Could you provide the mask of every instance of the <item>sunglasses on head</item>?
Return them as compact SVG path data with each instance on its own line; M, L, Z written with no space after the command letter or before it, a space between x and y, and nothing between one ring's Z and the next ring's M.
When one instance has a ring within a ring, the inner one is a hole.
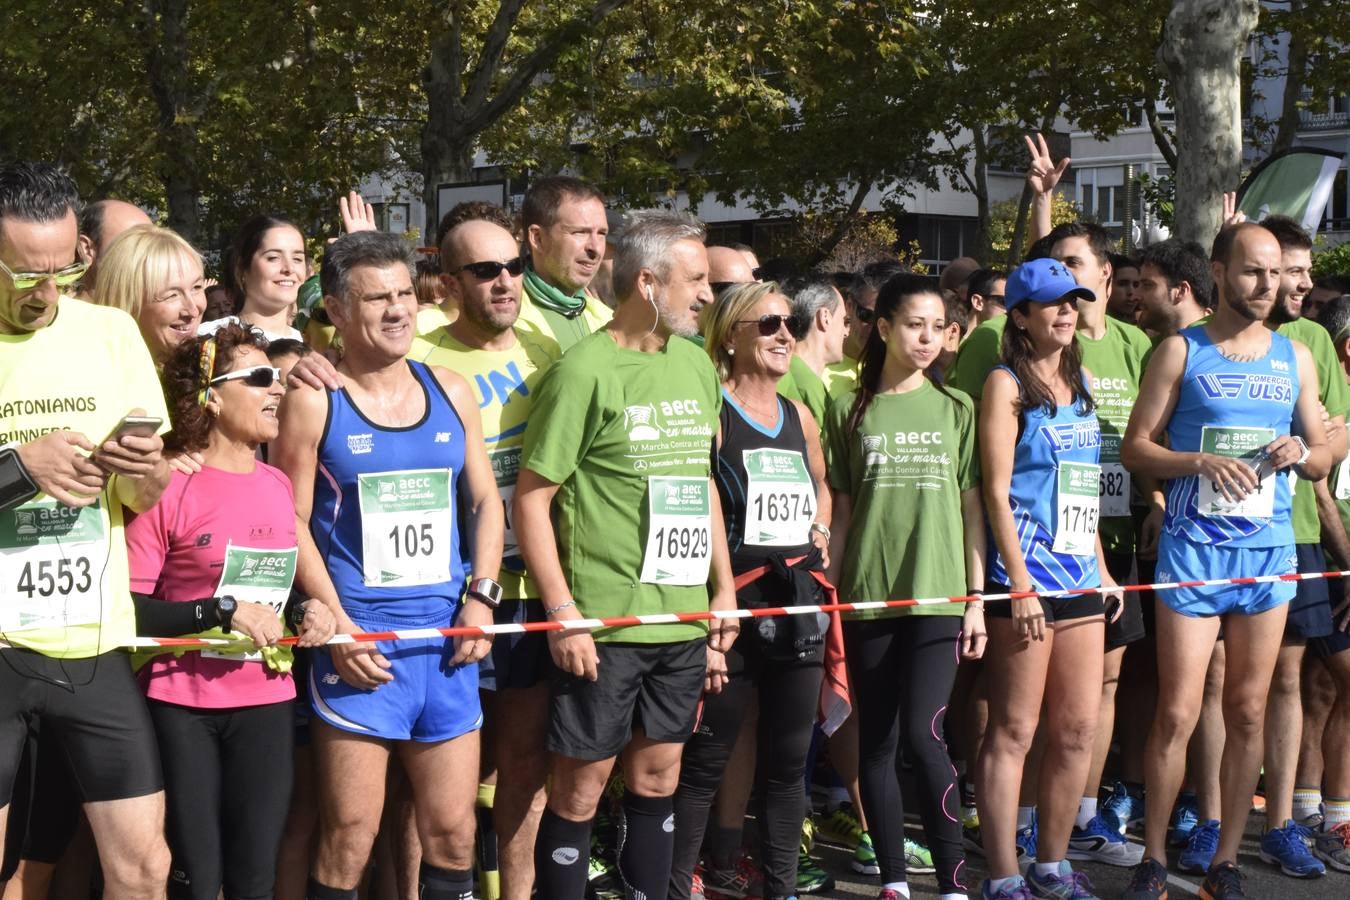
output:
M794 339L799 339L806 334L806 323L794 315L768 314L752 320L737 320L734 325L757 324L759 336L771 337L777 334L782 327L786 326L789 333Z
M16 290L24 291L33 289L48 279L53 280L58 287L66 287L78 282L88 269L88 264L80 261L53 272L44 273L32 272L15 272L0 260L0 268L10 280Z
M498 278L503 269L514 278L522 274L524 266L523 259L518 256L505 262L491 261L484 261L469 263L460 267L459 272L467 271L479 280L492 280Z
M274 382L279 382L281 378L280 369L272 366L260 365L225 373L212 379L209 384L213 385L232 380L241 380L248 386L258 388L270 388Z

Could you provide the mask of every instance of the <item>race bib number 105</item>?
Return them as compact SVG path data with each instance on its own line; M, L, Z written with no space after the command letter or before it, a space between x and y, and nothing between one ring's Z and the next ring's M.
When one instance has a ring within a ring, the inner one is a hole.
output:
M376 587L404 587L443 583L450 578L450 546L452 515L450 500L450 469L435 469L363 474L359 476L359 494L362 523L363 573L365 585Z

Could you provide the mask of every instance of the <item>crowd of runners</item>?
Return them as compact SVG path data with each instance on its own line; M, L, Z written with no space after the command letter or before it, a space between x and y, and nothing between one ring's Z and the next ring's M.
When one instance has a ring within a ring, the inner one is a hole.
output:
M796 898L832 890L814 844L842 845L882 900L909 898L911 876L934 877L940 898L1096 897L1079 860L1131 868L1126 900L1168 897L1168 868L1201 875L1207 900L1246 897L1237 855L1256 793L1265 798L1259 860L1296 879L1350 874L1350 610L1340 578L1263 578L1350 568L1346 414L1350 412L1350 300L1344 280L1312 281L1310 236L1290 219L1229 217L1209 248L1170 239L1127 257L1097 224L1050 225L1051 196L1066 167L1029 139L1033 242L1023 264L1006 273L958 258L934 278L882 260L858 272L802 272L740 246L706 246L705 226L684 212L613 212L594 185L563 175L533 181L516 216L482 201L457 205L441 221L433 255L380 231L358 194L339 201L344 233L311 260L299 225L273 214L244 222L216 274L189 243L120 200L81 201L70 178L45 163L0 166L0 763L7 900L77 897L278 900ZM638 617L667 616L652 623L441 635L440 628ZM875 603L862 611L684 619L669 615L835 603ZM1119 586L1251 578L1258 580L1137 592ZM965 601L884 607L875 601L946 597ZM981 883L966 874L973 853L990 876Z

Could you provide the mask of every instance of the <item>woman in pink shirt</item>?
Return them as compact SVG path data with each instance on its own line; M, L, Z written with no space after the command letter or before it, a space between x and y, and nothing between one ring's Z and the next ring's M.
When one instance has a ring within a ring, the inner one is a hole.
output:
M159 503L127 526L127 538L139 633L151 636L203 635L238 639L225 647L158 654L138 672L157 732L166 785L167 833L174 860L168 895L185 900L215 900L223 886L225 900L253 900L272 896L278 846L291 793L294 685L289 648L276 645L288 624L301 637L300 646L322 645L334 632L334 619L323 603L290 599L297 549L292 489L285 474L255 458L259 445L275 437L283 387L264 350L266 342L260 332L229 323L214 334L184 341L166 361L162 375L173 428L165 443L174 452L200 454L202 468L191 475L177 470Z

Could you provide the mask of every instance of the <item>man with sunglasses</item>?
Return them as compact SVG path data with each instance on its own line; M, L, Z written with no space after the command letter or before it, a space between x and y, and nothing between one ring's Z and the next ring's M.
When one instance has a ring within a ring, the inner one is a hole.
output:
M0 644L0 807L8 806L23 745L32 726L59 737L100 851L107 896L121 898L163 896L170 861L165 841L163 784L152 726L122 647L136 635L123 524L124 506L140 513L154 505L170 479L159 436L118 427L127 414L137 414L167 421L167 411L153 363L133 319L121 311L80 302L63 295L85 272L76 255L78 196L69 177L45 164L19 163L0 167L0 443ZM0 838L6 824L0 808Z
M442 280L459 317L415 340L409 358L460 373L473 387L483 421L484 437L507 515L504 550L498 581L502 587L502 600L493 617L497 624L545 620L538 589L526 571L509 515L524 436L541 377L562 354L556 343L537 332L517 328L522 289L522 267L518 244L508 229L494 221L479 217L458 223L444 233L441 243ZM491 849L494 823L501 894L507 900L527 900L533 885L533 845L543 807L548 758L544 746L548 717L549 649L544 633L499 635L480 667L479 683L485 720L481 770L489 775L479 789L479 807L488 810L480 820L479 845ZM480 873L480 890L488 898L491 875ZM490 864L490 852L479 857Z
M538 895L555 900L581 900L586 888L592 822L614 762L621 757L625 781L619 870L630 896L663 897L667 890L674 849L673 796L678 780L682 747L693 730L711 649L724 652L740 630L735 619L588 630L567 625L583 618L734 609L736 604L723 521L709 466L721 399L718 377L705 353L684 338L697 333L699 313L712 299L702 225L687 215L655 210L630 214L614 250L614 286L621 301L609 326L577 343L544 377L527 427L514 504L517 536L548 616L567 629L548 633L552 659L550 728L551 787L535 850Z
M564 351L609 321L612 311L587 290L604 260L608 230L604 197L596 187L576 177L557 175L536 180L526 192L521 210L522 225L530 260L525 269L520 323L554 340Z

